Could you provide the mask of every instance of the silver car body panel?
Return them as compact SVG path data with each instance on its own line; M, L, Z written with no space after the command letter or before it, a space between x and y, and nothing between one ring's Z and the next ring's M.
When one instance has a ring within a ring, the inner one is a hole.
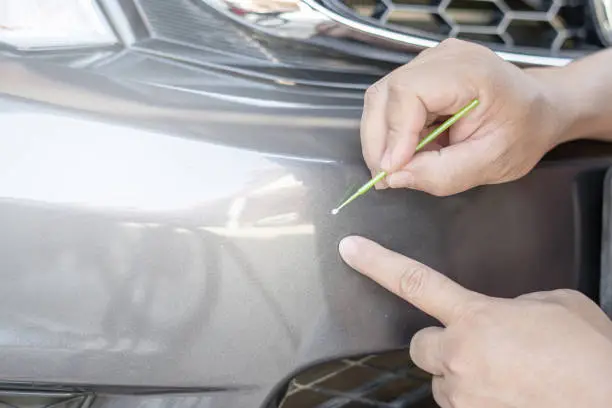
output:
M0 68L0 378L5 387L21 384L102 390L99 406L135 406L199 406L220 408L258 406L278 383L296 370L327 359L406 346L415 331L433 322L420 312L345 266L336 252L339 239L350 234L362 234L435 267L467 287L497 296L514 296L531 291L568 287L594 293L592 276L598 274L580 243L594 225L588 210L598 202L582 192L582 186L598 176L608 163L608 158L549 160L519 182L482 188L444 199L412 191L371 192L334 218L329 212L353 186L369 177L361 157L358 127L359 107L332 101L322 110L321 96L286 93L283 102L257 99L258 88L236 80L232 94L245 93L245 98L221 98L219 86L202 86L198 92L117 79L82 70L14 59L1 59ZM189 395L124 396L144 389Z

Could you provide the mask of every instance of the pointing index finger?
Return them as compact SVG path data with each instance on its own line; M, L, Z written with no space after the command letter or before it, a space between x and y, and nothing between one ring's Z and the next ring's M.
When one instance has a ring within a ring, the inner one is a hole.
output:
M340 243L340 251L343 258L349 265L415 306L447 326L460 318L469 305L483 300L487 297L464 288L444 275L416 261L386 249L376 243L360 237L347 237Z

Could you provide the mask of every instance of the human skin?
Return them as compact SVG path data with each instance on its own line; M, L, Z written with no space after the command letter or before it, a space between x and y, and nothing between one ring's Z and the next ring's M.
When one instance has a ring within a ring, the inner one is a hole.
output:
M351 266L441 322L444 327L428 327L416 333L410 344L410 355L416 365L433 375L432 387L434 399L443 408L568 408L583 407L600 408L609 407L612 402L612 326L604 313L590 300L578 292L565 290L527 294L514 299L493 298L467 290L444 275L418 262L388 250L362 237L347 237L340 243L342 258Z
M485 47L454 39L445 41L437 47L424 51L410 63L397 69L370 87L366 92L361 127L361 136L364 158L373 175L384 169L391 174L378 187L411 188L442 196L458 193L479 185L500 183L514 180L528 173L548 150L563 142L586 137L607 140L612 139L612 48L561 68L521 69L503 60ZM479 106L453 126L447 134L428 146L428 150L414 155L414 150L420 138L426 134L434 122L455 113L477 97L480 101Z
M586 137L604 140L612 140L612 50L599 53L561 68L520 69L502 60L486 48L457 40L447 40L437 47L423 52L409 64L396 70L368 89L365 100L361 131L364 158L373 175L384 169L390 174L376 188L412 188L440 196L455 194L479 185L501 183L517 179L529 172L547 151L560 143ZM443 327L428 327L418 332L411 341L410 354L416 365L433 374L433 396L441 408L532 408L609 407L612 402L612 324L598 306L582 294L571 290L531 293L512 299L493 298L467 290L437 271L361 237L347 237L340 243L340 254L349 265L440 321ZM414 154L415 146L436 121L453 114L475 98L480 100L479 106L455 125L425 151Z

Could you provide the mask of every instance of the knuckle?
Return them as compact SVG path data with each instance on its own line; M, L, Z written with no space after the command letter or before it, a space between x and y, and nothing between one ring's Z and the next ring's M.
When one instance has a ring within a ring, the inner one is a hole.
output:
M544 299L557 304L566 308L567 309L572 309L575 307L581 307L592 302L589 298L582 293L578 291L570 289L558 289L548 293Z
M459 338L450 346L448 346L441 361L442 371L447 374L459 378L471 378L473 373L474 367L473 361L479 358L479 352L475 350L475 345L469 343L474 339L466 340Z
M395 79L390 81L388 86L388 90L389 94L388 99L393 102L397 102L401 101L403 95L406 91L405 87L399 80Z
M426 192L431 195L438 197L443 197L451 194L453 187L452 177L450 177L449 172L446 166L440 165L443 161L443 158L440 152L432 151L420 153L424 159L427 159L427 165L422 165L412 169L415 174L415 182L418 188Z
M426 184L426 191L430 194L437 197L443 197L451 195L456 192L456 184L445 169L440 169L440 173L436 174L435 178L431 177L427 179Z
M452 194L452 190L448 184L444 182L435 182L437 183L433 183L428 186L428 192L432 195L438 197L444 197Z
M564 300L556 299L558 300L554 300L546 302L540 302L538 305L538 310L545 316L550 316L550 319L561 318L559 317L567 316L568 312L571 308L571 303Z
M537 292L521 296L517 298L530 303L530 307L533 312L541 314L543 316L550 316L547 318L556 318L562 315L566 315L569 309L576 304L576 299L561 292L553 291L548 291L546 292Z
M399 283L398 292L401 296L411 298L419 295L422 291L426 283L427 275L425 268L419 265L407 265L404 269L400 276Z
M490 303L476 301L464 306L455 325L446 329L447 341L441 352L442 355L441 360L444 372L461 377L472 378L478 368L474 366L473 362L479 359L482 353L483 339L486 336L499 325L499 315L491 312L492 306Z
M453 340L448 341L444 349L441 357L441 361L443 372L454 375L461 374L465 374L468 368L471 355L470 344L471 338L466 334L464 329L458 330L449 330L449 336Z
M586 296L580 292L576 290L570 289L558 289L551 291L550 294L556 297L563 298L572 298L581 299L586 298Z
M444 47L462 47L469 43L466 43L468 42L455 38L451 37L443 40L439 45L439 46Z
M380 81L373 84L366 89L364 98L366 103L366 104L373 99L380 93L382 85Z
M448 393L447 398L449 402L449 403L452 408L465 408L469 406L465 404L465 399L461 393L456 390L452 390Z
M432 385L432 393L434 397L443 395L442 378L440 377L433 377L431 387Z
M419 77L422 81L426 76L422 70L410 69L411 70L406 70L402 73L396 75L389 80L388 85L388 99L393 102L397 103L405 101L415 96L416 90L418 87L415 82Z
M443 365L445 372L455 375L457 374L464 373L466 365L465 360L462 356L460 351L456 350L457 347L454 348L456 349L449 353L443 361Z
M391 126L395 124L396 128L398 124L405 121L406 117L406 102L410 101L409 89L408 89L400 84L394 83L390 83L388 87L387 103L386 107L387 111L386 112L389 122L394 122L389 124Z
M541 292L533 292L520 295L520 296L516 297L517 300L521 300L536 301L545 300L550 296L550 292L545 292L539 291Z
M465 308L464 316L465 320L469 321L476 327L493 327L497 326L498 322L497 320L498 318L495 314L491 312L491 304L487 303L473 302Z
M413 61L417 59L421 60L432 53L435 49L435 47L429 47L431 48L426 48L421 51Z
M476 43L455 38L447 38L440 43L437 48L456 55L460 54L463 60L471 62L469 69L476 72L482 69L484 73L491 69L484 67L479 67L480 64L474 64L474 62L482 61L487 62L493 56L497 58L495 53L485 46Z
M440 377L434 377L431 384L432 390L432 395L435 402L441 407L446 407L448 401L445 390L443 384L443 379Z
M488 300L473 300L463 305L457 324L458 335L457 344L462 351L463 343L467 338L475 333L486 332L489 328L496 327L499 323L499 313L497 313L498 307L495 303L492 303Z
M389 139L395 140L399 139L402 135L401 126L395 115L390 115L387 122L387 132Z

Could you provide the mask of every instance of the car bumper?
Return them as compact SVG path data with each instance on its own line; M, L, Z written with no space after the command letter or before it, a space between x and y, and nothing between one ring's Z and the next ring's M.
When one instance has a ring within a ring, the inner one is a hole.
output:
M108 407L129 398L191 404L197 398L207 407L257 406L293 373L318 361L406 346L415 331L433 322L420 312L344 266L337 253L338 240L349 234L361 234L428 264L470 288L492 295L509 297L532 291L565 287L579 289L594 297L597 291L601 194L601 180L610 158L588 154L548 160L519 182L480 188L453 197L438 198L414 191L373 192L336 217L329 213L351 186L369 177L361 158L358 131L359 109L299 103L267 104L253 96L257 91L244 85L246 99L219 99L219 92L188 93L182 90L118 80L86 71L7 59L0 61L0 226L0 349L3 353L0 376L6 387L23 384L42 389L57 386L100 393Z

